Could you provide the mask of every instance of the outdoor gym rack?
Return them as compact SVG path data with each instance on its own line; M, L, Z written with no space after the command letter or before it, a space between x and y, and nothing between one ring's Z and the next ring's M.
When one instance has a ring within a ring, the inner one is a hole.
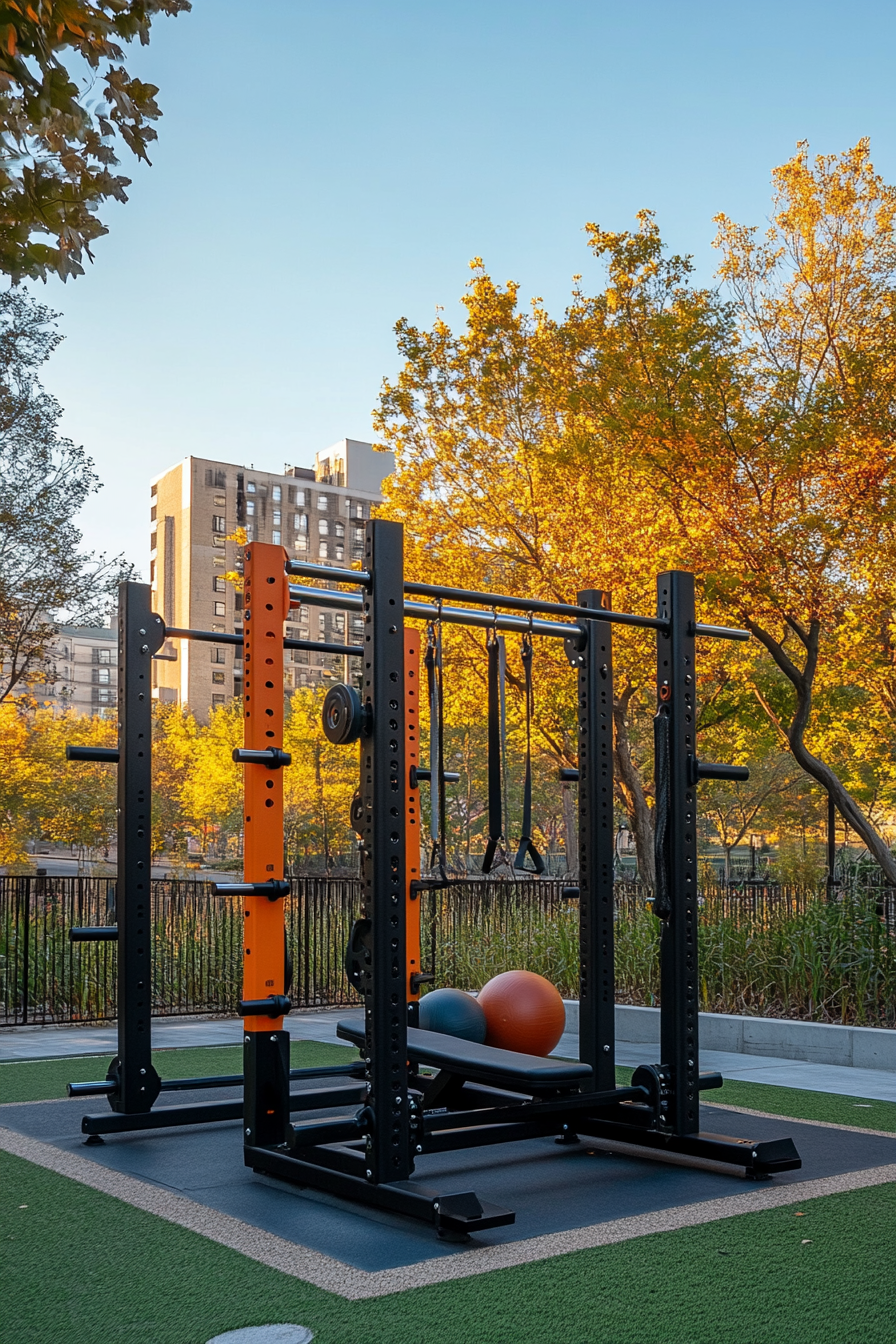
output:
M336 570L289 560L281 548L254 543L246 551L245 689L246 747L258 747L263 726L272 746L282 740L282 619L292 600L339 607L363 615L362 680L357 714L345 689L335 688L334 741L360 741L360 792L353 818L362 843L362 909L347 952L348 970L365 1003L363 1017L340 1023L339 1034L362 1049L368 1093L357 1114L291 1125L282 1063L287 1037L274 1013L281 1000L282 907L248 896L247 990L254 1012L268 989L271 1014L246 1017L245 1162L257 1171L430 1222L442 1233L461 1234L513 1222L512 1211L483 1203L471 1190L432 1190L410 1179L418 1155L551 1134L568 1143L578 1135L652 1154L720 1162L756 1178L801 1165L790 1138L759 1142L700 1132L699 1092L723 1080L698 1073L698 1006L697 781L709 777L744 778L743 768L709 765L696 758L696 637L744 639L748 632L696 623L693 575L675 571L658 575L656 616L612 612L601 590L580 591L574 606L404 582L401 525L375 519L367 524L364 571ZM580 985L580 1063L536 1059L419 1030L416 1024L419 993L419 636L405 629L406 618L560 638L577 677ZM656 630L656 804L657 914L661 916L661 1063L639 1067L629 1088L615 1087L613 736L612 625ZM272 772L259 790L264 767L246 767L247 877L276 876L282 852L280 772ZM289 584L291 575L360 587L350 592ZM426 1065L439 1070L434 1080L420 1074Z

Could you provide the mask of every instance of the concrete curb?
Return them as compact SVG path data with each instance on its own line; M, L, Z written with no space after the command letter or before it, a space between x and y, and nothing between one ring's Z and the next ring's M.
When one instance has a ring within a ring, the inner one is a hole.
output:
M781 1058L819 1064L890 1071L896 1070L896 1029L858 1027L780 1019L705 1013L699 1013L699 1039L702 1050ZM628 1043L659 1045L659 1008L616 1004L616 1040ZM579 1032L579 1005L577 1001L566 1001L567 1031Z

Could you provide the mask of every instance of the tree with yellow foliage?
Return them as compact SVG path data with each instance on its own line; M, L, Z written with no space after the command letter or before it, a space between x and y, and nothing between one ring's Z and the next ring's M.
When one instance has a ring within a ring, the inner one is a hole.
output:
M816 697L845 684L896 701L896 636L892 613L896 338L896 253L893 230L896 195L873 171L866 141L847 153L810 161L806 147L775 173L774 219L765 241L720 215L718 241L727 293L693 286L690 260L666 253L652 214L642 212L636 233L612 233L588 225L591 249L607 271L605 287L589 296L579 282L563 320L552 321L537 300L529 316L518 310L516 286L496 287L477 260L466 298L466 330L456 336L441 317L429 333L401 321L396 328L403 369L383 390L376 418L380 435L397 457L384 512L409 524L409 568L416 578L438 574L452 584L567 600L585 586L609 589L616 607L648 611L653 605L653 574L670 565L696 570L701 579L702 617L746 624L766 655L743 681L799 767L834 797L839 811L895 884L896 861L873 819L825 758L825 726ZM619 693L614 707L617 778L639 845L642 871L649 877L650 812L636 721L648 711L649 641L618 640ZM540 731L559 759L568 753L572 701L557 690L562 655L557 652ZM858 641L866 655L855 668L843 654ZM703 660L708 676L719 655L707 650Z
M840 654L846 614L868 605L873 577L892 564L896 465L893 458L896 288L896 250L893 229L896 194L874 172L865 141L846 154L810 160L806 146L775 174L774 216L765 240L720 215L718 241L729 299L680 287L661 308L645 299L666 264L656 226L646 217L637 238L592 230L592 247L607 262L610 284L600 300L616 333L614 367L590 373L582 396L596 433L615 437L640 472L643 491L665 509L678 562L701 573L715 607L749 628L778 671L784 694L768 695L757 677L751 688L799 766L833 797L842 816L862 839L890 881L896 883L896 863L883 836L823 756L813 705L817 688L847 676L861 684L861 668L845 668ZM890 619L890 594L869 622L877 630Z
M0 707L0 756L4 765L0 775L0 866L19 868L27 863L26 844L40 838L69 848L90 859L108 847L114 838L116 823L116 780L114 767L95 763L65 763L66 745L115 746L116 726L108 720L78 716L70 711L60 716L23 699L4 701Z
M519 310L517 285L496 286L476 258L465 298L466 326L457 336L440 317L429 333L401 320L396 328L403 367L395 383L386 382L374 420L385 445L395 453L396 465L380 514L405 521L408 575L458 586L573 602L579 589L610 589L615 605L649 611L655 600L653 580L655 544L662 534L656 511L632 492L628 463L610 442L591 445L570 472L570 404L577 386L579 352L566 329L553 323L537 300L530 315ZM651 678L647 637L627 631L617 651L618 678L614 715L617 783L637 840L642 870L649 879L653 871L652 828L647 793L628 726L641 692ZM538 640L534 734L556 764L573 764L575 732L574 679L561 647ZM476 716L481 715L485 670L482 635L450 627L444 632L446 682ZM519 720L523 686L511 641L508 663L515 692L510 701L512 716ZM448 723L459 727L468 720L448 699Z

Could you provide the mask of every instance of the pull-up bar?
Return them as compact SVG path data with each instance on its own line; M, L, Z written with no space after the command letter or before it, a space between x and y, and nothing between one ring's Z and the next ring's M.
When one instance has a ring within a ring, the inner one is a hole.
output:
M600 609L594 610L573 604L536 600L415 582L404 582L405 593L516 611L558 616L570 619L601 619L613 624L666 631L669 627L667 622L659 618ZM365 588L371 583L368 571L337 569L304 561L287 561L286 572L291 575L326 579L330 581ZM694 636L719 638L742 642L750 640L750 631L695 622L693 629ZM493 626L495 622L492 614L486 614L480 619L466 619L478 615L473 612L452 616L443 608L442 619L447 623ZM356 605L360 609L358 595L341 593L329 590L339 601L323 602L318 598L318 604L345 607ZM584 632L577 627L574 635L570 630L563 631L551 623L552 629L533 627L533 632L563 638L581 636ZM405 614L428 619L434 618L418 604L405 603ZM529 629L529 623L502 624L499 617L497 629L518 630ZM296 585L291 585L291 594L300 591ZM323 590L305 589L305 593L317 593ZM306 596L301 599L309 603L313 598Z
M180 638L195 641L229 645L242 647L244 642L243 635L170 627L166 627L165 638ZM283 642L284 648L352 656L362 656L364 650L359 646L354 646L300 639L285 638Z
M598 619L611 623L667 631L669 623L657 617L651 617L602 609L593 609L565 603L526 599L491 593L465 590L414 582L405 582L404 592L440 598L514 610L562 616L575 619ZM745 641L750 639L750 631L695 623L694 635Z
M404 615L413 619L440 620L446 624L457 624L524 633L529 631L537 635L565 639L581 639L586 634L582 626L509 615L501 615L487 611L441 606L405 600ZM290 584L290 601L361 612L365 604L362 595Z

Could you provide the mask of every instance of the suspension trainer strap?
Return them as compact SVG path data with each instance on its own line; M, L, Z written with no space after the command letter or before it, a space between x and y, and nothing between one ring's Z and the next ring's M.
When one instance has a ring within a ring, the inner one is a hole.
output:
M484 873L489 873L495 864L507 861L502 843L504 839L502 766L505 749L503 733L503 698L504 640L492 629L487 633L486 644L488 663L488 743L487 766L488 792L488 836L482 867Z
M499 673L498 682L500 709L500 730L502 786L503 818L509 820L510 812L508 798L508 785L509 775L507 763L506 687L507 683L506 656L506 639L502 636L498 636L497 640L499 652Z
M532 674L533 648L531 634L527 633L523 635L521 653L524 670L526 745L522 832L518 850L513 863L514 869L542 874L545 870L545 865L532 839L531 723L534 710L534 698ZM533 866L528 868L526 862L528 856Z
M441 879L447 882L445 846L445 800L443 720L442 663L441 628L430 622L427 628L427 644L425 658L429 705L430 743L430 838L431 844L429 865L431 869L438 865Z
M446 832L447 828L445 762L444 733L443 657L441 617L436 627L436 651L438 730L438 763L437 788L439 811L438 867L441 881L447 884Z

